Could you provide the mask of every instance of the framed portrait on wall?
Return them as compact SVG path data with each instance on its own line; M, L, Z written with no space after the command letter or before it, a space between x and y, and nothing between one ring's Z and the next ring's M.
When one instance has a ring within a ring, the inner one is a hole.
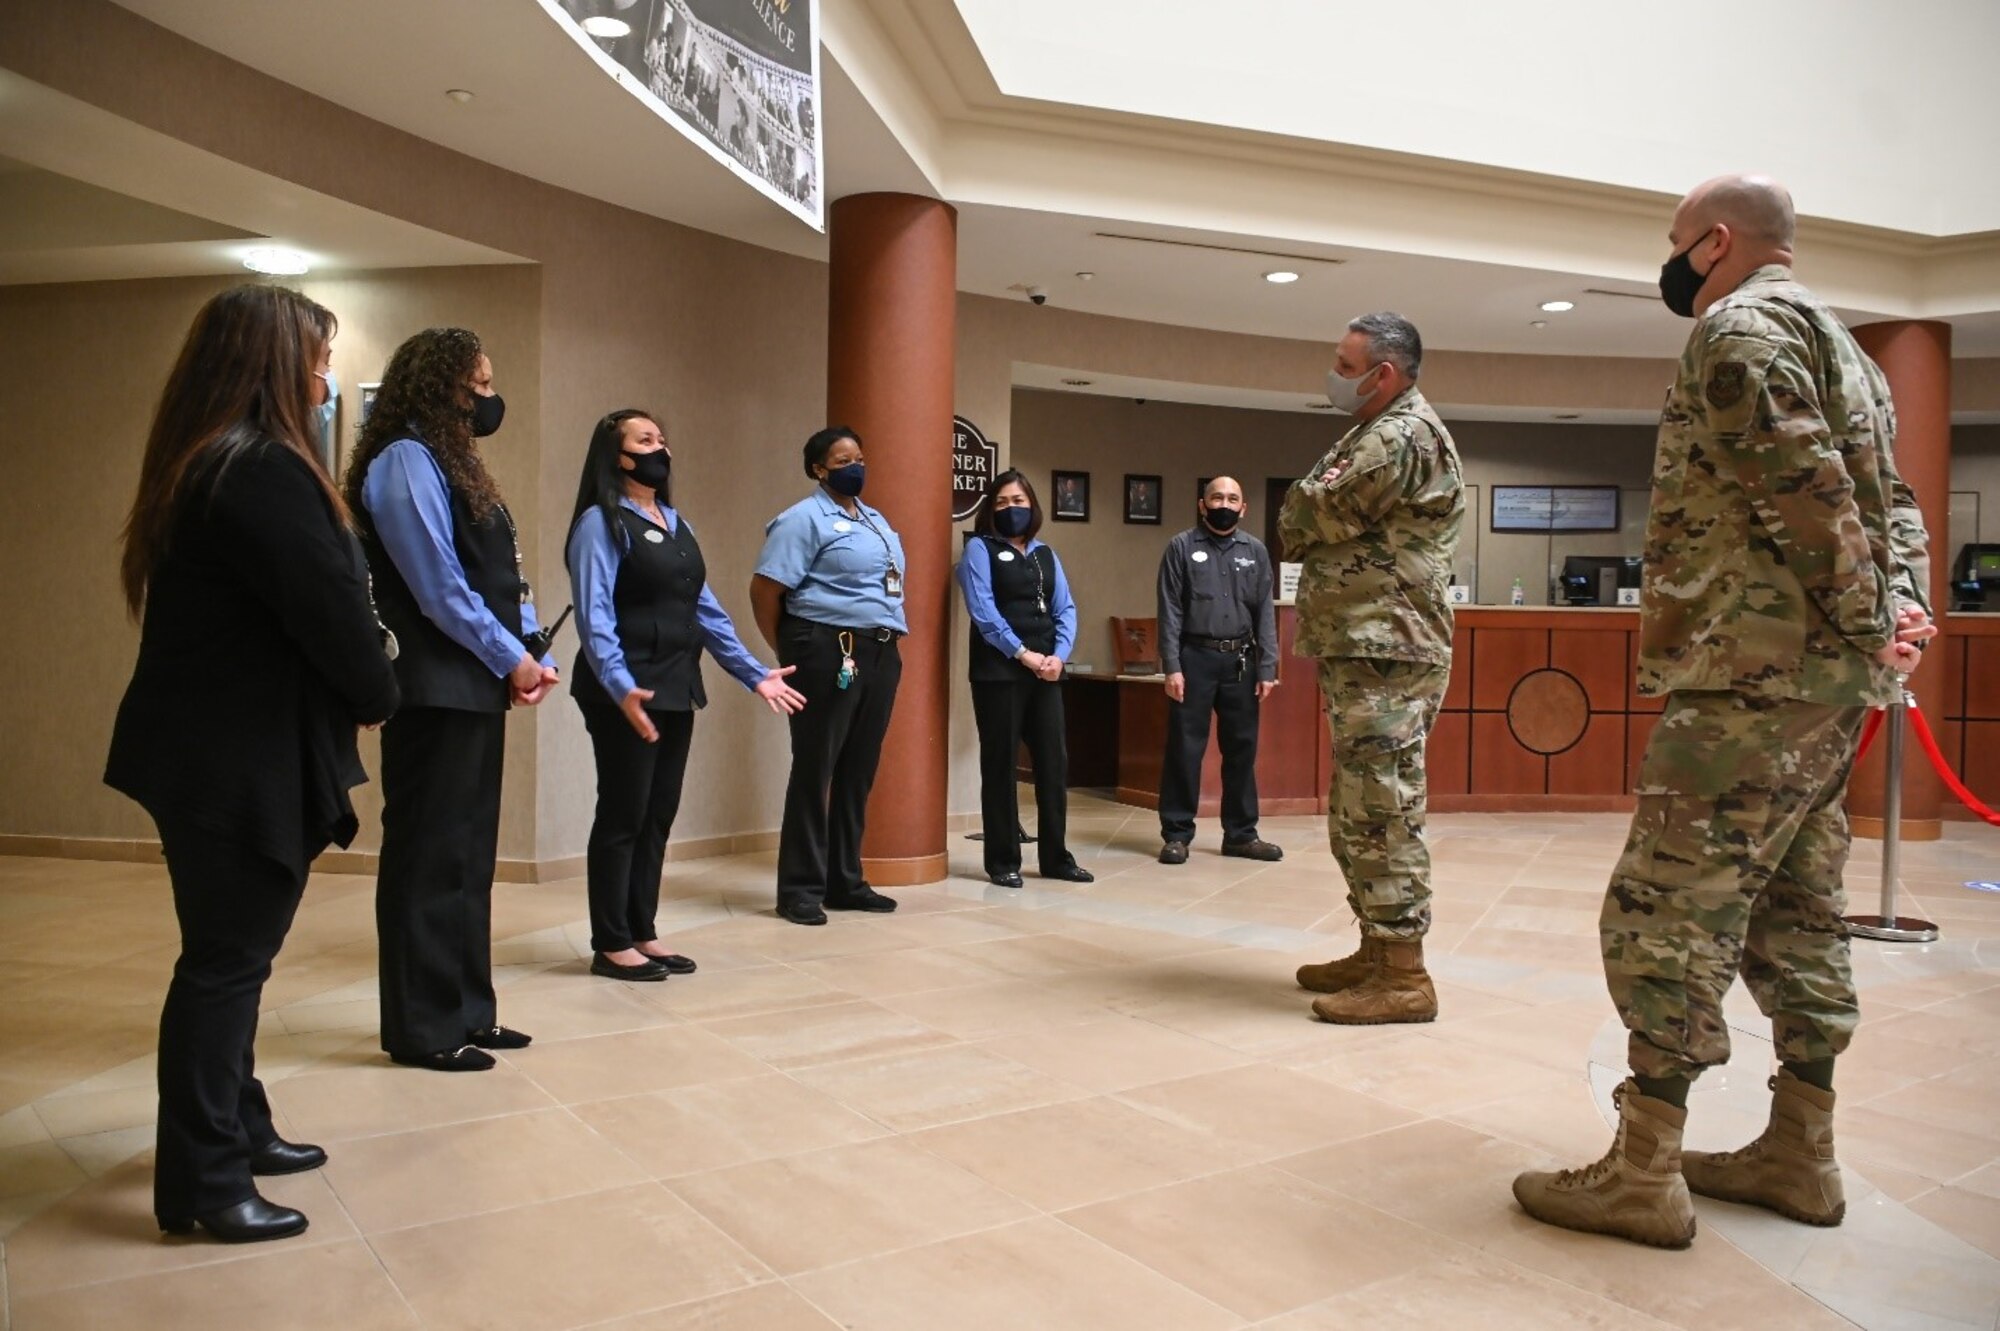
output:
M1088 522L1090 515L1090 473L1081 471L1051 470L1051 496L1050 517L1056 521Z
M359 410L356 422L357 429L366 421L381 387L379 382L357 384L357 390L359 397Z
M1162 521L1162 477L1158 475L1125 474L1125 500L1124 521L1129 524L1159 525Z

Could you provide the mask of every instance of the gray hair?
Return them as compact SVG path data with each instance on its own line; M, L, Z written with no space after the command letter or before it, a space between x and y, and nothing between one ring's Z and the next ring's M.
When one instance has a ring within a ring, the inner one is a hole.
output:
M1348 323L1347 330L1364 334L1370 363L1388 362L1394 365L1412 381L1419 375L1423 352L1420 334L1414 325L1398 313L1383 311L1360 316Z

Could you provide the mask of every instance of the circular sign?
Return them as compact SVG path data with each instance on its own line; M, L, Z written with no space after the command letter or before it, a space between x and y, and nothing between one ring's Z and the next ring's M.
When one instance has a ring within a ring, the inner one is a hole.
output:
M1565 751L1581 739L1590 719L1588 699L1580 683L1565 671L1545 667L1525 675L1516 684L1507 702L1506 717L1515 739L1530 751L1548 756Z
M971 421L959 416L953 416L952 522L968 520L976 513L997 471L997 449Z

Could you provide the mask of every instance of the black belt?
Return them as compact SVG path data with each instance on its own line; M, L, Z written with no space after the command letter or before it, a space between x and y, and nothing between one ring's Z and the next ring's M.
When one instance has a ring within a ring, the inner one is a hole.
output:
M884 627L858 628L841 628L833 626L821 625L825 630L836 634L845 633L853 635L857 639L870 639L880 643L893 643L903 635L895 630Z
M1193 635L1184 635L1182 643L1231 654L1235 654L1247 651L1256 645L1255 640L1249 637L1235 638L1212 638Z

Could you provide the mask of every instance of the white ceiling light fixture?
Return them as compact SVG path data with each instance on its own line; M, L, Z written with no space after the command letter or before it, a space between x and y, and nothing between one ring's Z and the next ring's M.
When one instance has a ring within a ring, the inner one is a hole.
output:
M1270 283L1280 285L1290 284L1298 281L1300 276L1297 272L1288 270L1274 270L1263 274L1264 280Z
M468 104L473 100L475 95L472 91L461 88L446 89L445 96L457 104L462 105Z
M273 246L254 247L244 253L242 262L244 267L260 274L282 276L298 276L310 272L310 262L307 255L295 250Z
M1543 329L1547 327L1547 320L1535 320L1528 323L1530 327L1536 329Z
M612 39L627 36L631 31L631 25L626 21L612 16L594 16L583 20L581 25L587 34L602 39Z
M1071 387L1083 387L1092 385L1093 381L1089 379L1079 378L1064 378L1060 381L1063 385Z
M1575 307L1575 302L1567 300L1551 300L1541 303L1539 307L1542 312L1557 313L1572 311Z
M1573 421L1581 419L1581 412L1563 412L1553 414L1552 419L1558 421Z
M1079 271L1075 273L1075 277L1082 281L1088 282L1094 279L1096 275L1094 271Z

